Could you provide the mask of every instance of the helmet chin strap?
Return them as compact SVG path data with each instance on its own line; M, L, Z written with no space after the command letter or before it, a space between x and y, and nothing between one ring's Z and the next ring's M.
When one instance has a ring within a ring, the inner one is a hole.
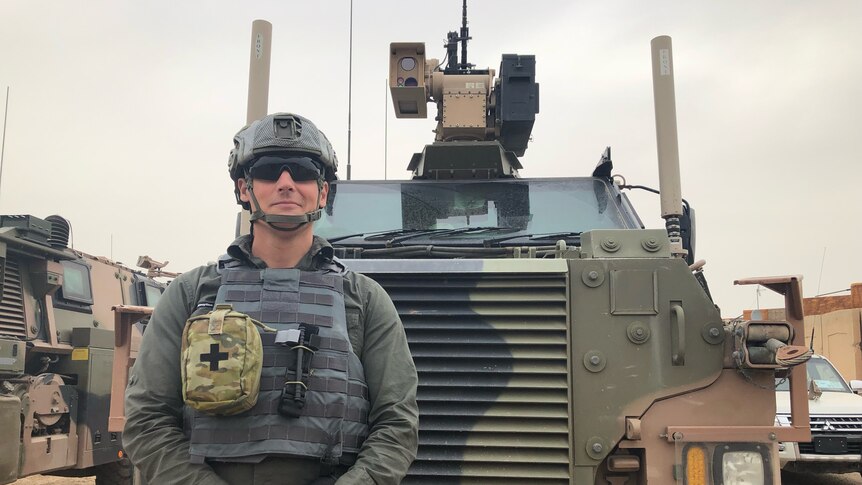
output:
M268 214L262 211L254 193L252 179L249 175L245 177L248 192L253 203L252 208L250 208L250 222L261 220L266 223L272 228L279 231L288 232L296 231L308 223L316 221L320 219L322 215L322 208L300 215L290 215ZM318 201L321 193L323 184L322 180L318 180ZM295 226L288 228L278 226L274 224L295 224Z

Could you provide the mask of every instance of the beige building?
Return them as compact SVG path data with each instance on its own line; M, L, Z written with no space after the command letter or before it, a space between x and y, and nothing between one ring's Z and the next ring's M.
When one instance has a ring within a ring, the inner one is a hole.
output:
M814 297L804 299L803 304L806 343L810 343L814 332L814 351L818 354L825 356L832 362L846 380L858 379L862 380L862 283L851 284L850 295ZM745 310L744 319L765 320L784 320L784 309L761 309L759 310Z

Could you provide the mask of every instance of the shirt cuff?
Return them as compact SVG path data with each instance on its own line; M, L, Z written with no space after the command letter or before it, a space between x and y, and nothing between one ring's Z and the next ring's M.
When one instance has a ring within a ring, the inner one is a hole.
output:
M370 476L364 468L358 467L352 467L336 481L336 485L375 485L375 481Z

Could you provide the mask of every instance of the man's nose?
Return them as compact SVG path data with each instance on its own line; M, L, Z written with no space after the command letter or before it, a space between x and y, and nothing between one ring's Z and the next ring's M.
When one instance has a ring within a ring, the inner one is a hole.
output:
M295 187L295 182L292 177L290 173L287 169L283 169L276 183L276 187L281 190L293 190Z

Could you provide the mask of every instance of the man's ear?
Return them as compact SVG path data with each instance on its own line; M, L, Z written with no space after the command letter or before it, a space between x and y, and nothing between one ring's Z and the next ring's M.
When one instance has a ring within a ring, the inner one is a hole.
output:
M240 195L240 200L243 202L250 202L250 197L248 193L248 189L245 178L240 178L236 181L236 185Z
M326 206L329 189L329 182L324 182L321 188L320 193L318 208L325 208Z

